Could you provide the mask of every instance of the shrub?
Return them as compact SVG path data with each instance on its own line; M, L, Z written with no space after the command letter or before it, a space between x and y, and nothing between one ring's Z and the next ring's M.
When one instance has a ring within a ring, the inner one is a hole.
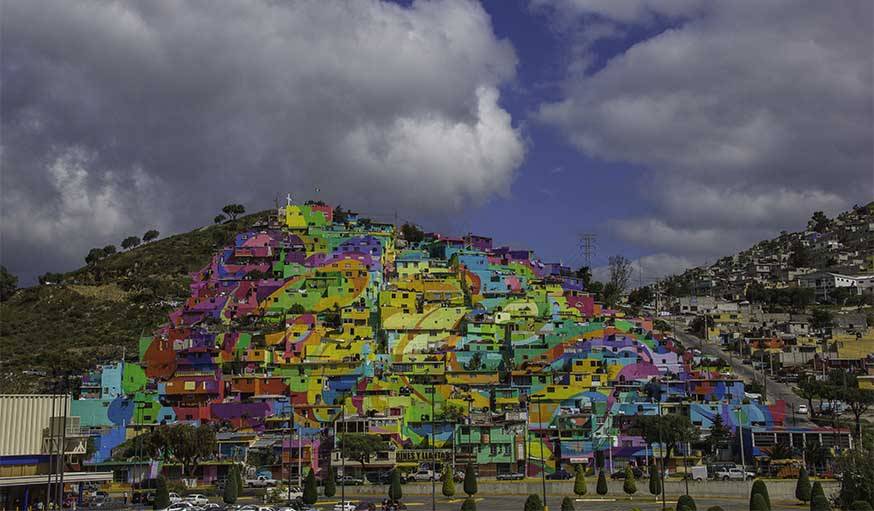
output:
M561 504L561 511L575 511L573 499L569 497L564 497Z
M476 477L473 464L469 462L466 467L463 485L464 492L469 496L472 496L476 494L478 490Z
M239 465L235 465L235 469L233 473L234 475L234 481L236 485L237 489L237 494L242 496L244 484L243 483L242 472Z
M157 477L156 485L155 500L153 505L154 509L164 509L170 506L169 493L167 487L166 480L161 476Z
M311 505L315 504L318 499L318 493L315 475L313 470L310 470L307 475L305 480L302 499L306 504Z
M764 511L771 511L771 505L767 488L765 484L762 480L758 479L753 482L751 490L750 497L750 507L752 510L752 502L753 496L757 494L761 495L765 503L765 507Z
M598 495L606 495L608 492L608 488L605 473L603 470L600 470L598 476L596 487L596 491Z
M472 498L466 498L462 504L461 509L461 511L476 511L476 504L474 499Z
M850 511L872 511L872 506L866 501L859 500L852 503L850 507Z
M388 495L391 500L396 501L401 500L403 494L402 493L400 473L396 468L391 471L391 476L390 483L388 491Z
M808 502L811 498L811 486L808 474L806 468L802 467L800 471L795 490L795 495L798 500L802 502Z
M543 505L539 495L535 494L530 494L527 498L524 505L524 511L543 511Z
M811 511L830 511L831 507L829 502L827 498L823 495L814 495L811 500L810 507Z
M825 496L825 494L822 486L820 482L818 481L817 481L813 483L810 496L811 500L818 495Z
M657 495L661 494L661 479L660 474L656 467L655 463L651 463L649 467L649 492L653 495Z
M767 504L764 499L762 495L758 493L754 493L751 495L750 506L750 511L768 511Z
M626 466L625 473L625 480L623 486L623 490L626 494L631 495L637 492L636 482L635 481L634 474L630 466Z
M236 466L232 466L226 479L223 495L223 502L226 504L235 504L239 496L238 494L236 480L234 479L236 470Z
M455 486L453 478L453 474L450 466L446 465L443 472L442 479L442 494L447 497L451 497L455 495Z
M695 501L691 496L687 495L681 495L678 499L676 507L677 511L697 511L697 507Z
M573 490L577 496L582 496L587 494L587 488L585 476L585 470L579 465L576 466L576 471Z
M324 485L323 493L325 497L333 497L336 493L336 480L334 471L333 467L329 464L326 469L326 474L323 479Z

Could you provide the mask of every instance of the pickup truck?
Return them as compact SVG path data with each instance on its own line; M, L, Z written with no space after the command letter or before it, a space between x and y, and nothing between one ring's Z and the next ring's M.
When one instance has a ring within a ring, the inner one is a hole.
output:
M426 481L439 480L439 474L435 474L432 470L426 469L421 469L416 472L412 474L408 477L408 480L417 481Z
M249 488L261 488L274 487L277 485L277 481L273 479L263 476L259 476L253 479L245 479L245 486Z
M743 480L752 479L755 477L754 473L746 471L740 468L729 468L727 469L721 469L714 474L714 479L721 480Z

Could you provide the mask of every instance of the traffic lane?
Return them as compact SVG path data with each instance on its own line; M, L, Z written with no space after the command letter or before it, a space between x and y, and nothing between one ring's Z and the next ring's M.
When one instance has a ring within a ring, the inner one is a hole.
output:
M661 500L656 501L651 495L643 494L635 497L586 496L581 498L573 497L575 509L602 511L640 509L644 511L659 511L663 508ZM510 496L488 495L489 496L474 496L478 511L519 511L524 506L525 496ZM720 506L726 511L741 510L745 511L749 508L748 496L739 496L735 498L719 497L702 497L693 495L698 509L705 509L712 506ZM432 509L432 501L429 496L412 496L401 499L409 511L427 511ZM434 501L433 509L441 511L458 511L464 500L464 496L448 498L439 495ZM793 501L775 501L772 502L772 511L793 511L810 507ZM379 508L382 499L371 496L350 496L347 500L355 504L362 502L373 502ZM547 502L550 509L557 511L561 508L562 496L548 495ZM324 510L331 510L340 499L326 499L317 503L315 507ZM676 504L676 497L671 497L665 501L666 508L672 510Z

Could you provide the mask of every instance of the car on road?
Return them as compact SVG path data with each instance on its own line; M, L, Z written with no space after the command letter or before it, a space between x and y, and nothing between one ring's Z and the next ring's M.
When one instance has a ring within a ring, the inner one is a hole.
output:
M274 487L278 484L276 480L265 476L257 476L256 478L246 479L245 482L245 486L249 488L261 488Z
M626 475L624 470L625 469L613 472L610 477L615 480L621 479L625 479ZM640 468L636 467L632 467L632 472L635 479L639 479L643 477L644 473Z
M196 506L203 506L209 503L208 499L205 495L201 494L192 494L185 497L184 501L195 505Z
M507 473L497 475L496 478L499 480L522 480L525 478L525 474L517 472Z
M169 500L171 504L179 503L183 500L182 499L178 494L174 492L170 492L169 495Z
M408 481L426 481L439 480L441 474L436 473L429 469L419 469L418 471L408 476Z
M333 511L356 511L356 505L348 501L343 502L337 502L333 507Z
M167 507L165 511L192 511L199 510L198 507L188 502L180 501L181 502L174 503Z
M717 471L714 476L714 479L727 481L728 480L743 480L752 479L756 476L753 472L749 472L739 468L727 468Z
M798 405L797 410L796 410L798 414L803 414L805 415L809 413L809 410L807 405L805 404L802 404Z
M338 476L336 479L336 483L345 486L353 486L362 485L363 481L362 479L347 475L343 476Z
M572 479L573 475L563 469L559 469L552 473L546 475L545 478L549 480L565 480Z

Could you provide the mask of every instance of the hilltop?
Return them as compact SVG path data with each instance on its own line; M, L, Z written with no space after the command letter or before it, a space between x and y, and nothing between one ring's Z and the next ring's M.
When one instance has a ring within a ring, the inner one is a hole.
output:
M67 273L53 275L53 282L19 290L9 299L0 303L0 385L7 392L38 392L41 374L78 373L101 362L120 359L124 355L132 361L137 357L137 338L167 321L167 313L189 296L190 274L206 265L217 249L232 241L235 233L249 228L265 219L268 212L259 212L230 221L159 239L110 256Z

